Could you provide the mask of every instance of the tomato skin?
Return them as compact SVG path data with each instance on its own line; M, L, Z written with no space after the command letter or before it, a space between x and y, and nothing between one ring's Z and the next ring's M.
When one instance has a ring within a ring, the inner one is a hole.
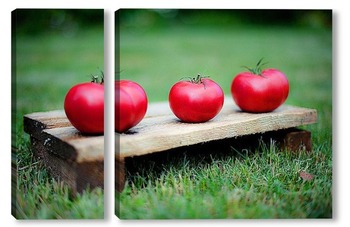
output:
M128 80L122 80L118 81L115 81L115 131L122 133L137 125L144 117L146 113L148 106L148 100L147 95L145 91L142 86L135 82Z
M213 118L219 113L222 108L224 101L224 94L222 88L216 83L213 80L205 78L201 78L202 83L196 83L189 81L180 81L174 84L170 90L169 95L169 101L170 107L172 111L181 121L191 123L197 123L204 122L208 121Z
M68 91L65 97L64 105L64 109L67 117L73 126L82 133L87 134L103 134L104 130L104 86L100 84L92 82L88 82L75 85Z
M256 113L270 112L274 110L284 103L288 96L289 92L289 83L287 77L279 70L270 68L261 71L261 75L257 75L251 72L242 72L236 75L232 82L231 87L231 93L234 100L237 105L242 111Z

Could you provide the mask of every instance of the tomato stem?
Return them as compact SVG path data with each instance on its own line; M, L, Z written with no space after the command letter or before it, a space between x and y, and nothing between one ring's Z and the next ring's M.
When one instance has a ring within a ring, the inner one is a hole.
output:
M262 73L262 66L266 65L268 63L262 63L263 58L261 58L256 65L255 68L250 68L246 66L243 66L247 69L252 73L256 75L263 76L261 73Z
M199 74L198 73L197 77L192 79L192 83L194 83L198 84L202 83L202 76Z
M104 74L102 70L101 71L101 83L99 84L104 84Z
M208 76L203 76L199 74L195 77L184 77L179 80L185 80L185 79L192 83L197 84L203 84L205 88L205 84L203 80L201 79L206 78L210 77Z
M96 75L91 75L91 82L94 83L98 83L98 76Z
M208 76L203 76L199 74L198 73L197 77L190 78L190 82L197 84L199 84L203 83L202 79L204 78L208 78Z
M100 71L101 75L100 74L101 79L99 82L99 77L100 76L96 75L91 74L91 82L94 83L104 84L104 75L103 71Z

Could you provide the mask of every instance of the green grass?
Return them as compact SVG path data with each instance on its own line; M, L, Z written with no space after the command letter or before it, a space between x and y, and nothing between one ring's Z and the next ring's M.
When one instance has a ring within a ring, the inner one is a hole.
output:
M140 172L131 177L128 185L120 196L120 217L127 219L141 218L143 219L204 218L289 218L330 217L332 213L331 183L329 180L332 176L332 166L330 152L326 154L318 148L314 150L312 155L305 153L293 154L289 152L277 151L275 147L261 146L257 152L253 152L247 155L234 150L224 155L213 152L207 157L186 153L182 157L179 154L176 160L168 158L168 163L163 162L161 167L156 167L159 160L148 165L144 164L137 168ZM311 173L316 177L311 181L306 181L299 177L300 170Z
M74 84L89 81L92 74L98 74L104 65L104 29L92 27L91 29L79 30L72 36L66 36L62 33L45 33L35 36L17 35L14 40L14 73L12 79L13 86L12 101L12 140L13 160L16 165L17 173L13 179L13 193L12 203L13 215L19 219L53 219L104 218L104 195L103 190L99 189L88 190L74 197L70 189L63 183L52 178L47 172L41 162L36 161L32 155L29 137L23 130L23 115L29 113L63 109L63 103L66 93Z
M263 144L256 150L238 150L233 146L223 155L218 155L222 150L212 148L209 152L204 152L205 148L187 148L175 156L169 154L161 158L145 157L141 160L131 160L133 168L128 172L126 188L121 194L116 193L116 213L122 219L235 218L332 218L332 35L331 30L293 27L226 27L185 26L179 27L140 29L121 26L120 31L120 78L135 80L143 85L151 101L166 101L169 90L173 84L181 78L199 73L209 76L221 85L226 95L230 95L230 85L234 75L243 70L242 66L254 66L262 56L270 64L266 66L278 68L286 74L290 82L290 94L286 102L288 104L318 109L318 124L301 127L312 132L313 149L311 153L302 152L295 154L277 149L275 145L269 146ZM299 176L300 170L314 175L314 179L306 181Z

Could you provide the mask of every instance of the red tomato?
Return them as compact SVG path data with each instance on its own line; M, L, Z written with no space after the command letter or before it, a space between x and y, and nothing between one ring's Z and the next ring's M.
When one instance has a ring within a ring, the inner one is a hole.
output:
M224 94L222 88L216 83L212 79L202 78L199 74L198 77L194 78L189 81L180 81L174 84L171 89L169 93L169 101L170 107L173 112L178 118L184 122L195 123L204 122L208 121L216 116L222 108L224 101Z
M140 85L135 82L127 80L121 80L115 82L115 130L120 133L124 132L138 124L142 120L146 113L148 105L148 101L146 93Z
M90 134L102 134L104 131L104 86L101 84L92 82L88 82L75 85L70 89L66 95L64 103L64 109L68 119L74 127L78 130L83 133Z
M256 69L249 69L249 72L242 72L237 75L233 80L231 86L231 93L233 98L235 102L242 111L257 113L269 112L274 110L284 103L288 96L289 92L289 83L287 77L280 71L272 68L263 70L260 69L261 65L261 59L258 64Z

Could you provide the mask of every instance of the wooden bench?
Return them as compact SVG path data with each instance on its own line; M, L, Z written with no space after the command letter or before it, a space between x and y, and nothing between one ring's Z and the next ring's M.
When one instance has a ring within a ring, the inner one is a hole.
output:
M226 98L224 106L220 113L213 119L207 122L198 124L184 123L178 120L171 112L167 102L150 104L145 118L136 126L125 133L121 134L115 133L115 187L118 192L123 190L125 182L125 159L169 150L180 147L189 146L214 141L236 138L267 132L274 132L274 137L286 148L292 150L311 150L311 133L304 130L295 129L295 127L315 123L317 119L317 112L313 109L284 105L271 113L255 114L241 112L233 103L232 98ZM24 116L24 130L30 135L33 154L43 161L48 171L56 178L64 181L72 188L73 192L81 192L87 187L103 187L104 177L104 136L87 136L80 133L70 124L63 110L28 114Z

